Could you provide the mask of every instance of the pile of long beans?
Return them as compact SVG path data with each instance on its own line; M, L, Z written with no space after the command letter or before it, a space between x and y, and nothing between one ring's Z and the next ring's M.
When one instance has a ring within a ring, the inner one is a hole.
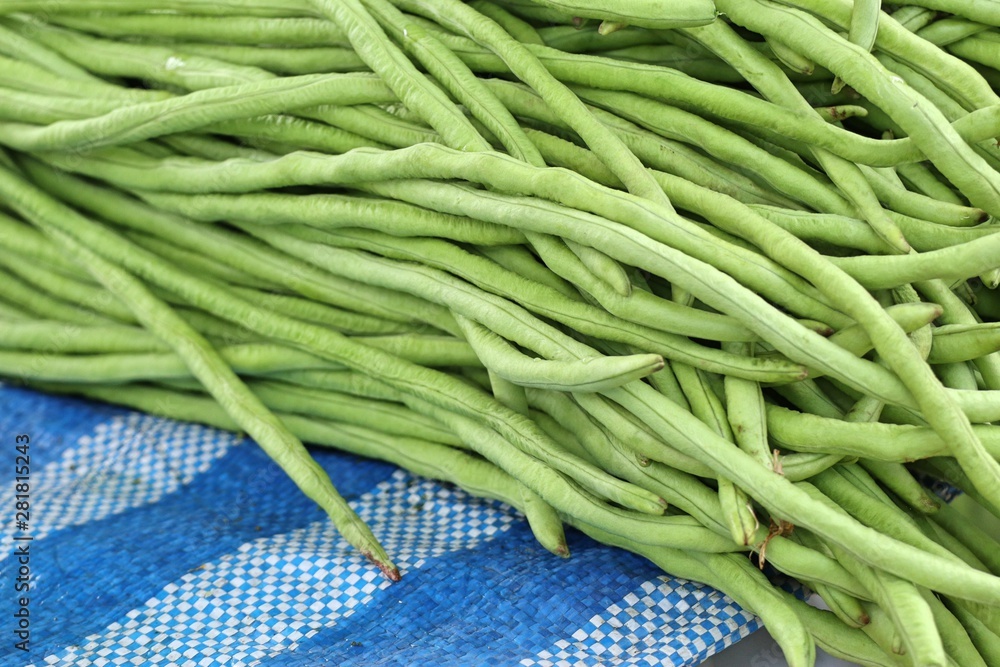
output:
M543 547L567 557L564 524L648 558L669 573L712 584L761 617L794 666L814 664L816 646L860 665L1000 666L1000 543L927 490L922 481L945 481L987 512L1000 511L1000 267L1000 77L1000 13L988 2L936 0L896 6L848 0L471 0L169 0L151 11L139 0L4 0L0 16L0 376L54 392L72 393L247 433L327 512L344 537L394 580L399 570L302 445L303 441L378 458L520 508ZM802 581L829 609L822 611L771 585L764 566Z

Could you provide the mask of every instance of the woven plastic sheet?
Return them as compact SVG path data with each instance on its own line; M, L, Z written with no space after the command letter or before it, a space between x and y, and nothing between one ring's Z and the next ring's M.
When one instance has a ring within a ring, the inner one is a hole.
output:
M401 567L404 580L390 585L339 537L323 513L294 487L254 443L229 433L77 399L46 396L19 388L0 387L4 519L0 531L0 665L263 665L267 666L362 665L694 665L758 628L758 621L714 589L667 577L644 559L598 544L572 530L568 536L572 558L560 559L538 547L520 514L504 504L477 499L453 487L422 479L392 466L320 449L313 454ZM15 522L15 437L30 435L30 518L20 526ZM16 633L25 596L29 615L27 652L16 647ZM28 560L30 592L18 592L19 561ZM30 557L14 554L27 543Z

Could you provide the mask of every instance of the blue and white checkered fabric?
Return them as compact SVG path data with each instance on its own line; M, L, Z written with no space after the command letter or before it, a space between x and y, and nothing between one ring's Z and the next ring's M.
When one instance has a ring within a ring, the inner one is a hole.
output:
M321 511L304 497L254 444L229 433L76 399L50 397L17 388L0 387L0 466L5 494L0 540L0 665L158 665L237 666L518 665L542 667L588 665L695 665L758 628L758 621L713 589L665 576L642 558L602 546L574 532L569 535L572 558L559 560L539 547L517 511L383 464L328 451L316 451L316 458L401 567L403 582L389 585L339 537ZM14 506L14 435L31 435L30 651L15 650L16 572Z

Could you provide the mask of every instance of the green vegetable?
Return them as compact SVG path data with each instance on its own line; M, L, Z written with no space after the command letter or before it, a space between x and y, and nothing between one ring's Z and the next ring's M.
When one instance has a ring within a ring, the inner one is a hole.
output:
M894 8L866 0L685 0L674 2L563 0L299 0L295 2L171 0L154 11L132 0L9 0L0 14L0 378L50 391L68 392L248 433L326 510L346 538L394 579L393 563L309 456L302 440L391 462L520 508L544 549L568 556L564 525L644 556L671 573L715 585L764 620L794 666L814 664L816 647L863 665L990 665L1000 656L1000 567L995 540L920 485L926 475L945 480L981 513L1000 513L1000 235L1000 101L999 16L986 4L938 0ZM814 589L831 609L820 612L773 587L757 566L768 565Z

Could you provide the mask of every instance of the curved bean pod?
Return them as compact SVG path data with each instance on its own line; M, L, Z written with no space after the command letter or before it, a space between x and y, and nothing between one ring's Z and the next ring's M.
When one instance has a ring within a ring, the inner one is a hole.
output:
M467 339L485 366L513 383L526 387L572 392L599 392L644 377L661 369L664 363L662 357L653 354L603 357L599 356L573 361L560 361L556 362L530 358L520 353L509 343L485 327L458 314L456 318Z
M463 150L481 150L489 148L489 144L440 88L426 79L385 34L365 6L360 0L311 0L310 5L338 25L347 35L353 48L371 69L379 75L402 102L415 111L437 131L448 145Z
M928 362L937 364L973 360L985 355L1000 351L1000 323L985 323L979 324L962 325L958 324L935 327L933 331L933 341Z
M34 381L53 382L62 380L75 383L120 383L140 381L144 378L157 379L190 378L193 373L181 358L170 352L91 354L85 355L61 355L45 353L0 351L0 368L3 374ZM336 368L337 366L307 353L278 345L258 344L245 344L220 348L218 352L221 359L236 372L248 374L267 374L272 372L321 368Z
M723 438L735 443L732 431L729 426L721 400L715 395L707 384L707 380L701 372L682 363L676 363L671 365L675 376L693 414ZM753 506L746 494L728 479L721 477L717 477L718 495L722 517L734 542L741 545L752 544L760 524L754 512Z
M878 423L856 424L794 411L768 404L767 411L769 432L777 440L798 451L837 454L891 462L903 462L943 455L947 449L947 444L930 429L926 427ZM1000 435L995 427L975 425L974 429L986 448L994 458L1000 458Z
M86 84L98 85L107 88L107 84L38 42L16 32L7 26L0 22L0 52L18 60L25 61L59 76Z
M287 195L276 193L250 193L238 195L209 194L193 195L142 191L142 198L160 209L176 213L190 219L207 222L235 220L264 224L303 224L322 229L334 229L344 227L371 229L402 237L415 236L439 237L460 242L486 246L523 243L524 235L509 227L487 223L466 217L450 215L397 201L345 194L329 194Z
M156 136L200 128L213 123L323 104L335 100L341 104L354 104L375 101L392 101L396 98L379 80L363 74L330 74L289 77L205 90L158 102L150 102L121 108L99 117L73 121L62 121L43 127L12 123L0 123L0 142L24 151L79 149L134 142Z
M879 29L876 39L876 50L887 53L924 73L947 88L949 94L969 110L997 104L998 97L981 75L967 63L941 49L931 47L923 37L916 35L887 14L881 13L879 23ZM794 0L794 5L822 17L834 24L845 28L849 25L852 3L844 0Z
M946 46L954 42L991 29L988 25L957 17L944 17L916 31L918 36L938 46Z
M685 0L666 7L655 0L627 0L611 6L594 0L536 0L543 6L574 16L620 22L624 24L657 29L667 29L707 24L715 20L717 13L714 3L709 0Z
M892 540L891 555L872 548L875 543L886 538L876 531L861 526L848 519L840 510L831 508L805 491L757 465L744 453L718 437L707 427L688 413L679 410L651 388L638 383L608 393L610 398L621 404L650 425L661 430L679 450L712 465L745 488L760 503L785 519L821 534L827 539L835 539L839 546L870 565L908 580L939 590L963 591L960 597L984 598L983 591L971 582L976 579L985 584L990 578L982 579L983 573ZM847 535L855 535L860 541L848 540ZM810 507L809 512L800 511L805 505Z
M141 34L147 37L246 46L256 46L266 43L309 46L348 46L349 42L345 33L332 22L318 18L260 17L247 13L237 16L230 15L150 13L146 14L112 13L92 14L88 12L79 14L63 13L49 15L49 22L93 34L115 37L130 37Z
M900 7L889 15L903 27L912 32L916 33L937 18L936 13L925 8L908 5L909 6Z
M750 208L797 237L807 241L817 241L855 249L874 254L885 254L887 247L868 226L855 218L837 215L780 209L773 206L751 204ZM920 252L936 250L967 242L980 237L1000 232L1000 227L987 224L973 227L951 227L889 212L914 249Z
M726 552L738 549L728 539L717 536L689 516L653 516L612 508L534 459L513 448L501 457L496 451L502 444L495 433L478 421L436 408L414 394L405 394L404 401L415 408L427 409L488 459L498 458L502 462L501 467L510 468L513 475L526 483L539 486L539 495L568 518L574 518L595 525L612 534L630 538L640 534L645 543L661 547L675 547Z
M522 245L477 246L476 251L511 273L546 286L575 301L582 301L582 297L573 285L558 275L546 266L532 253Z
M243 46L230 44L216 44L192 42L177 42L176 47L180 53L206 57L248 67L255 67L279 74L296 75L329 72L341 73L366 71L367 67L352 49L339 47L285 48L254 45Z
M14 275L4 270L0 269L5 288L4 299L36 317L58 320L84 326L99 325L120 325L121 322L54 297L22 281Z

